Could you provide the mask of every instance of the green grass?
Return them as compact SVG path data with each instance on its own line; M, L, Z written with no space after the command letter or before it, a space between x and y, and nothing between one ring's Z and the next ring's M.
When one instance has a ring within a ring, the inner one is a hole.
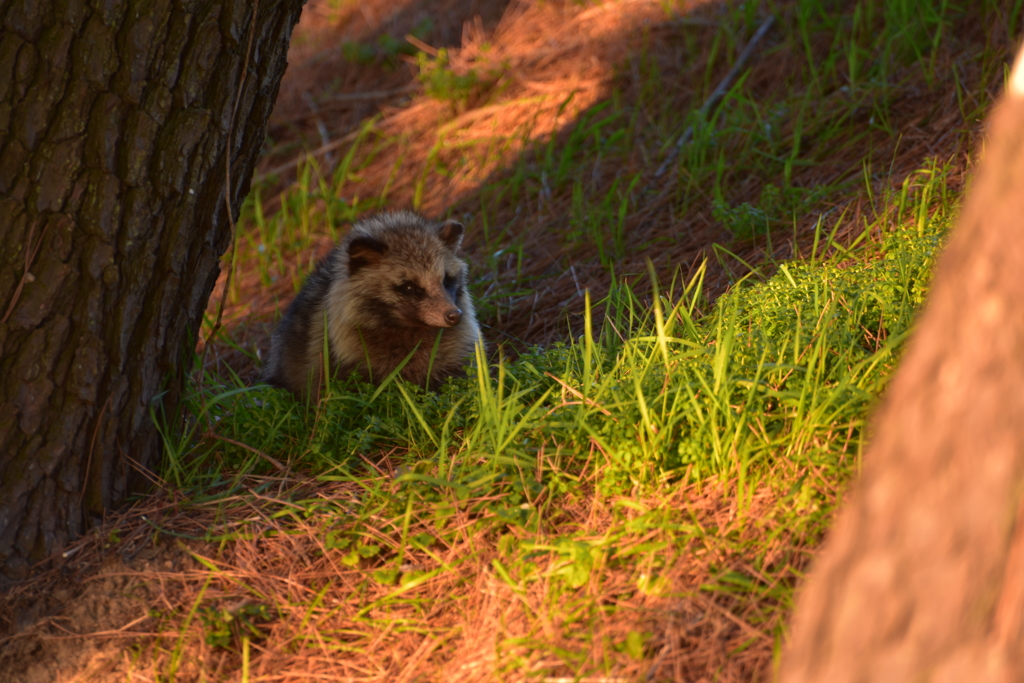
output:
M377 446L400 445L439 463L460 463L458 481L479 479L473 455L486 459L486 468L521 464L530 449L505 454L512 434L526 435L537 443L549 440L579 448L594 440L609 454L609 479L640 483L692 467L692 478L737 473L736 467L760 460L757 449L778 443L770 434L789 434L798 445L810 431L861 416L872 397L879 395L893 357L923 299L932 260L953 209L943 190L949 168L934 164L911 177L886 203L893 208L867 224L852 245L841 246L822 234L809 258L779 263L776 275L751 285L751 277L717 301L708 316L693 317L701 298L701 277L656 292L636 292L618 285L604 302L606 322L598 328L588 322L586 335L548 349L533 348L512 363L490 361L479 348L468 378L450 381L436 394L391 378L378 387L335 379L329 395L316 407L296 403L285 391L237 386L228 391L210 382L192 399L196 425L232 438L245 438L248 445L315 472L358 464L357 454ZM168 465L179 485L260 471L259 462L239 451L174 453ZM749 418L771 416L753 434ZM206 460L215 453L219 459L216 469Z

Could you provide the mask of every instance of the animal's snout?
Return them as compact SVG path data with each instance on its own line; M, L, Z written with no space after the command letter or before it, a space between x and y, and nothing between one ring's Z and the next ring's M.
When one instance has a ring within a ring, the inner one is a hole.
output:
M461 309L457 308L450 308L444 315L444 319L448 326L455 326L461 321L462 315Z

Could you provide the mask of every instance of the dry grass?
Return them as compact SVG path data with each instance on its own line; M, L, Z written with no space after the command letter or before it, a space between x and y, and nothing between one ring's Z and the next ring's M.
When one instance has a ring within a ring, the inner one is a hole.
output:
M771 492L757 493L745 517L738 517L729 485L667 489L643 500L602 500L585 491L578 506L562 510L548 523L561 534L572 529L597 542L608 539L616 526L609 512L623 502L653 510L674 510L676 519L709 530L703 541L682 549L670 541L670 529L654 529L624 540L615 550L620 557L643 551L650 566L664 567L646 592L636 589L641 576L598 565L578 592L567 595L558 579L559 554L545 551L524 564L502 552L501 525L471 512L484 501L464 500L442 535L426 520L404 528L402 517L358 521L358 533L374 538L386 554L405 552L405 564L424 572L423 579L405 585L371 581L373 558L354 568L343 561L348 549L330 548L330 541L356 529L347 512L359 506L360 489L379 485L399 496L398 485L387 477L360 485L252 480L250 490L270 482L272 493L238 496L202 506L160 495L128 511L71 547L71 559L4 595L2 614L18 614L52 594L55 584L87 586L63 611L75 616L83 605L97 605L92 585L103 586L104 609L92 619L46 618L0 644L0 680L41 680L39 657L79 669L79 676L60 680L220 680L224 673L242 670L245 655L252 680L466 681L569 680L767 680L779 610L765 620L764 606L746 596L700 590L729 569L750 573L752 558L736 553L737 540L772 554L796 541L768 525L750 522L770 512L777 502ZM551 577L522 590L493 567L505 564L513 574L533 567ZM426 551L403 547L402 538L426 533L437 541ZM644 636L638 653L623 647L632 632ZM231 540L217 543L182 540L207 535ZM244 608L259 603L270 609L247 617ZM587 679L584 673L610 668L614 675ZM224 631L220 647L209 644L219 627ZM138 641L130 652L118 646L126 640ZM608 610L593 609L596 597L601 597Z

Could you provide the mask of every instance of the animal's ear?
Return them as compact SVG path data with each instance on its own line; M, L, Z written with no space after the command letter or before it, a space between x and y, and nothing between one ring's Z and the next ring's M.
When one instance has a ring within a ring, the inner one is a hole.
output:
M454 253L458 253L461 246L462 240L464 233L464 226L460 223L454 220L447 220L441 226L438 233L438 236L444 244L450 248Z
M382 242L371 237L356 237L348 245L349 267L349 275L355 274L360 268L376 266L387 252L387 246Z

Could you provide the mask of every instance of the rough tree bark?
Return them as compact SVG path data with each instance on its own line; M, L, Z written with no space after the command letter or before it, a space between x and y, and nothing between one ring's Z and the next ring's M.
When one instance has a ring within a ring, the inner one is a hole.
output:
M153 464L161 445L149 412L150 401L160 393L172 414L204 308L218 274L218 260L231 241L224 198L228 132L253 26L252 50L232 135L230 200L235 213L244 198L286 62L287 45L304 0L263 0L253 24L253 0L0 0L0 395L0 580L24 577L32 564L51 555L145 480L137 471Z
M814 681L1024 681L1024 50L1018 57L1005 98L990 117L985 154L948 247L940 259L930 299L876 422L876 433L865 457L863 475L840 516L799 599L791 639L780 671L783 683Z

